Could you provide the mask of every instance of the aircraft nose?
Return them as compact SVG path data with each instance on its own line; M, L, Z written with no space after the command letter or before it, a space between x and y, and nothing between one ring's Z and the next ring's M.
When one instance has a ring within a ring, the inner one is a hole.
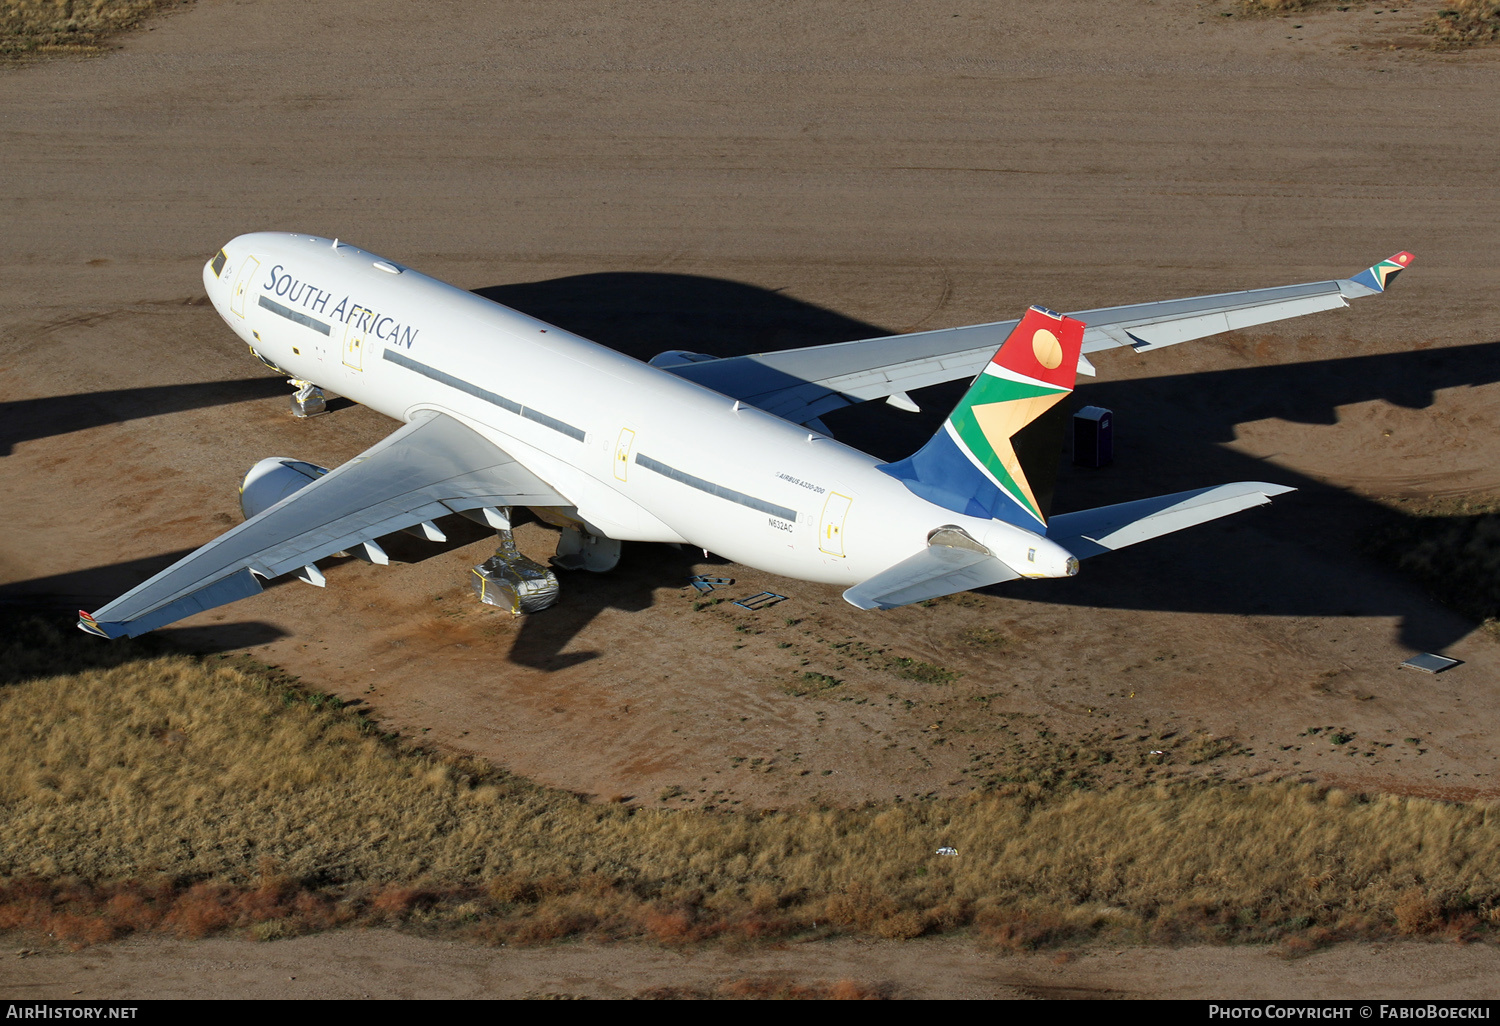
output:
M226 250L222 248L205 263L203 270L203 281L205 293L220 316L227 320L227 303L231 286L228 276L232 271Z

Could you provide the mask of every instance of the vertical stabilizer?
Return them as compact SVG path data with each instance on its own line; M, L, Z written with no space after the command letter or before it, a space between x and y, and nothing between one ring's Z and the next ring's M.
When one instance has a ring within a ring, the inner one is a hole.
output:
M1085 324L1033 305L1017 325L929 443L910 458L878 468L902 481L916 494L936 504L966 515L1001 519L1031 529L1045 526L1065 425L1064 398L1073 391Z

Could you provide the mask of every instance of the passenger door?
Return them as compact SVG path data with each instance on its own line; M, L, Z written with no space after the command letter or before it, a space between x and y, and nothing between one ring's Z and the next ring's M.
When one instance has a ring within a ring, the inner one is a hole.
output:
M343 351L343 364L353 370L362 372L363 352L369 331L360 324L366 319L362 316L357 315L351 319L345 333Z
M246 255L237 275L231 297L231 309L233 313L241 318L245 317L246 296L251 287L260 266L260 261L252 256Z
M843 534L846 519L852 502L852 498L832 491L826 500L820 521L819 544L821 552L842 558L845 554Z

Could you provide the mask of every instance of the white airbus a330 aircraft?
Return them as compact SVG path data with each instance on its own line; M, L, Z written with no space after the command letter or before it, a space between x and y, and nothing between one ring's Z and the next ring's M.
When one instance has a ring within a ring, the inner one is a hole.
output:
M511 507L526 506L563 529L556 566L601 571L615 566L623 540L687 544L787 577L847 586L844 597L860 609L890 608L1013 579L1072 576L1083 559L1265 503L1286 486L1241 482L1049 517L1050 483L1075 373L1094 373L1084 354L1118 345L1146 351L1217 333L1348 305L1347 299L1380 293L1413 258L1404 251L1351 278L1059 315L1035 306L1018 320L722 359L673 350L645 363L335 239L259 232L231 240L203 269L205 287L219 314L260 359L291 377L299 412L317 411L325 387L404 423L381 443L333 470L281 457L254 466L241 489L246 521L97 611L80 613L81 628L108 637L132 636L261 591L260 581L291 573L322 586L316 561L343 551L380 564L388 561L377 539L402 529L443 541L437 519L460 512L501 532L500 551L474 571L481 598L523 612L550 605L558 593L553 572L519 555L509 535ZM906 460L887 464L830 438L818 417L844 405L877 399L914 411L909 390L968 377L972 387L930 442ZM1048 433L1021 431L1051 410Z

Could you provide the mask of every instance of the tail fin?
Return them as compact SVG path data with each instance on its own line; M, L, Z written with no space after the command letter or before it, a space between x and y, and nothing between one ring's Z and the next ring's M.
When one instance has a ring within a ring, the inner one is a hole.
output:
M1030 529L1045 524L1058 465L1066 411L1061 402L1074 388L1085 324L1033 305L1017 325L932 439L910 458L878 468L901 481L916 494L936 504L966 515L1005 520Z

